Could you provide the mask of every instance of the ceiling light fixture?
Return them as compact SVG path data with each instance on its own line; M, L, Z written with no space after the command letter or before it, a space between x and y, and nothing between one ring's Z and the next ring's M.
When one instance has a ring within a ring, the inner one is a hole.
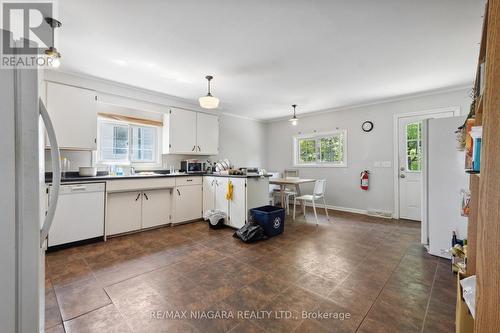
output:
M293 117L288 120L292 123L292 125L296 126L298 122L298 118L296 116L296 109L297 105L295 103L293 106L292 104L293 110Z
M214 109L218 107L219 103L219 99L211 95L211 89L210 82L213 78L213 76L208 75L205 77L208 81L208 91L207 95L199 98L199 103L202 108L210 109Z
M52 67L56 68L60 66L60 61L61 55L58 51L54 46L51 46L44 52L47 57L47 64L51 67ZM54 38L54 29L61 27L62 23L61 22L50 17L46 17L45 20L51 27L53 31L53 40Z

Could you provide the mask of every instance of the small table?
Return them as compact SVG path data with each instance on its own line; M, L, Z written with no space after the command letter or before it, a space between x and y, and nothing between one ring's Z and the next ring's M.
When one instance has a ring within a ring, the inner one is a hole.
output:
M297 196L301 196L300 188L300 184L311 183L313 183L317 180L313 179L291 178L270 178L268 183L275 185L279 185L280 187L280 195L281 205L284 209L285 207L285 186L290 185L295 186L296 190ZM301 206L303 210L304 212L305 210L305 206L304 202L300 199Z

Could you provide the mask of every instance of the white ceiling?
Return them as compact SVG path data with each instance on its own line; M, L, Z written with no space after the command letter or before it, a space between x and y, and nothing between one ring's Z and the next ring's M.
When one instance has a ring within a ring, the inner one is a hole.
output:
M297 114L319 110L366 103L381 99L471 83L475 72L484 2L480 0L384 0L264 1L254 0L200 1L61 0L59 4L59 18L63 22L57 46L63 56L60 70L86 74L194 100L206 93L205 74L214 74L213 94L221 99L221 109L225 112L261 119L267 119L290 115L292 103L298 104Z

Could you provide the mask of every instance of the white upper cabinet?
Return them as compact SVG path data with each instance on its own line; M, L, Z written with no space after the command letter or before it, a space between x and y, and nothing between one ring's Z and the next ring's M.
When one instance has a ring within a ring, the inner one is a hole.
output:
M97 124L96 95L95 91L75 87L57 83L47 82L46 93L46 106L54 126L58 143L61 148L71 149L92 150L97 149Z
M177 154L200 155L214 155L218 154L219 136L219 122L217 116L179 109L172 108L164 117L163 138L163 154Z
M197 145L198 153L202 154L211 155L218 155L219 135L219 121L217 116L201 113L197 113Z
M191 154L195 152L196 148L196 112L177 109L172 108L164 118L163 147L163 153L178 154Z

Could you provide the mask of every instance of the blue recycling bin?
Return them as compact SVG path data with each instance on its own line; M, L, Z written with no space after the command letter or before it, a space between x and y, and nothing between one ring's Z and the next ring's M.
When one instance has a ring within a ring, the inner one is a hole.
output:
M253 221L257 222L264 230L266 235L269 237L272 237L282 233L284 231L285 213L285 209L274 206L268 205L251 209L250 208L250 213L252 217Z

